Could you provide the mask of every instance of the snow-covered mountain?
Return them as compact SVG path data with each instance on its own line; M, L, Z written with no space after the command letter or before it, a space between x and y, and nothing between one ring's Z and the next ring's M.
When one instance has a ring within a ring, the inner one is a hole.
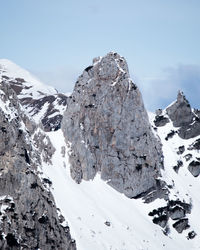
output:
M0 79L4 82L8 84L16 93L21 103L27 111L32 118L38 123L42 124L45 131L55 130L59 129L63 114L67 104L67 96L63 94L56 92L58 91L54 88L46 85L39 81L36 77L32 76L29 72L23 69L12 62L8 60L4 59L0 59Z
M0 106L1 139L0 148L0 249L44 249L117 250L160 249L173 250L200 249L200 223L198 219L200 212L200 199L198 193L200 189L199 177L200 173L200 122L199 111L191 108L183 93L179 93L176 101L163 110L157 110L156 114L146 113L139 90L129 77L126 61L116 53L110 53L104 57L94 59L93 65L85 69L77 81L72 95L68 97L41 83L24 70L7 60L0 60L0 75L1 79Z

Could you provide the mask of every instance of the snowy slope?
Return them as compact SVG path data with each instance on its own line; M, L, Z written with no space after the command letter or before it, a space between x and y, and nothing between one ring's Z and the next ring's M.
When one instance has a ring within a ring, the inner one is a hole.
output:
M5 79L5 76L9 78L9 82L10 80L14 81L16 78L20 78L25 80L26 81L22 83L28 88L24 88L20 94L21 99L24 96L28 96L33 98L36 99L41 97L41 95L47 95L56 94L57 92L54 88L46 85L39 81L36 77L32 76L29 72L10 61L6 59L0 59L0 79L4 76Z
M77 249L82 250L108 250L129 250L142 249L157 250L161 249L174 250L180 249L184 250L200 248L200 242L197 237L192 240L188 240L185 235L177 233L175 229L171 228L170 234L165 236L160 226L154 224L147 214L155 208L166 205L166 201L158 199L152 203L148 204L144 204L142 200L136 200L130 199L119 193L109 186L97 176L94 181L84 182L77 184L71 179L69 171L69 164L66 159L67 155L62 155L61 150L63 146L67 149L62 132L63 131L59 131L47 133L56 149L55 153L52 160L52 165L43 164L44 175L50 178L53 183L53 187L52 191L58 207L59 207L69 223L72 235L76 239ZM182 188L183 182L181 179L186 173L182 173L180 177L176 176L167 169L167 161L166 168L165 179L170 182L174 178L177 184L176 188L181 190L181 193L185 198L189 184L187 185L186 189ZM197 224L195 227L195 219L200 212L197 211L191 215L192 227L198 232ZM194 183L194 189L189 190L193 192L197 187L197 183ZM110 222L110 226L105 225L105 221ZM171 195L176 195L176 191ZM193 181L191 178L189 181Z
M19 99L24 107L27 114L32 117L37 124L41 123L47 131L56 129L60 127L60 123L62 119L62 116L66 108L67 102L67 96L63 94L59 94L55 88L49 86L44 84L26 70L23 69L14 63L6 59L0 59L0 80L10 85L14 90L18 96Z

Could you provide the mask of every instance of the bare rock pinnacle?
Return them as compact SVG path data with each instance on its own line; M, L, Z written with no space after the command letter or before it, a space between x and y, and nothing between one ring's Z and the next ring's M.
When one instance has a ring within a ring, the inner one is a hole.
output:
M157 179L160 175L160 169L162 166L162 150L159 142L155 137L152 131L139 89L132 81L129 76L128 67L125 59L116 53L110 52L105 57L94 58L92 66L87 67L77 81L72 95L69 99L68 107L65 112L62 124L62 128L66 140L71 146L70 158L71 170L71 177L79 184L82 179L87 180L93 179L98 171L103 180L107 181L109 185L131 198L140 196L158 188L158 183Z

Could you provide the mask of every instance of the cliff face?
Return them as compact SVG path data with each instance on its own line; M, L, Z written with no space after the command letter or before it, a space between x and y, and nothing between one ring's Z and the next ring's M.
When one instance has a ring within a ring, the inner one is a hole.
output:
M8 84L1 83L0 86L0 249L63 249L76 249L75 243L71 238L68 227L62 226L57 211L53 197L48 187L48 180L40 179L38 168L41 162L40 155L44 148L37 152L36 144L42 144L37 139L39 135L35 133L36 125L24 114L14 92ZM31 138L34 132L35 134L35 143ZM52 149L49 144L49 149Z
M129 78L128 67L124 58L115 53L109 53L104 58L95 58L92 65L85 69L82 75L78 78L72 95L69 99L69 104L65 112L62 124L62 128L66 141L71 147L71 151L69 156L71 167L71 177L79 184L82 179L87 180L93 179L98 171L101 175L101 178L107 181L107 183L130 198L142 196L150 192L158 190L160 184L157 179L160 175L160 168L162 168L162 152L160 144L152 132L148 118L139 89Z

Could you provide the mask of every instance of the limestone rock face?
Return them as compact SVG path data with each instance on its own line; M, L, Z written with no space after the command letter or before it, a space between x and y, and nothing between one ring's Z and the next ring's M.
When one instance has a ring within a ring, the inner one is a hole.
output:
M170 119L172 120L174 127L179 127L178 133L181 138L186 139L192 138L198 136L200 133L200 120L198 110L196 110L193 112L189 103L182 92L179 92L176 101L166 109L166 111Z
M62 123L62 128L67 143L71 145L70 159L71 169L71 177L79 184L82 179L87 180L93 179L98 171L101 175L101 178L117 190L123 193L130 198L137 197L141 195L157 189L158 185L157 177L159 177L162 164L162 153L160 144L152 132L148 118L139 89L130 79L127 64L124 58L115 53L110 53L102 58L95 58L92 65L85 69L82 75L78 78L72 95L69 99Z
M61 225L53 197L48 188L43 185L43 180L38 175L38 159L41 153L34 150L30 135L34 130L35 125L30 126L31 122L28 118L24 116L17 99L16 95L9 85L1 83L0 86L0 249L42 249L46 250L53 249L72 250L76 249L75 243L71 238L68 227Z

